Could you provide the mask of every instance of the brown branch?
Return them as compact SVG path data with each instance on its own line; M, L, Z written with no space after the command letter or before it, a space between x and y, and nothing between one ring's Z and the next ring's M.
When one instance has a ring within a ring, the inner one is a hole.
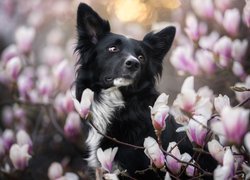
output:
M247 103L250 99L250 97L247 98L247 99L235 106L236 107L240 107Z

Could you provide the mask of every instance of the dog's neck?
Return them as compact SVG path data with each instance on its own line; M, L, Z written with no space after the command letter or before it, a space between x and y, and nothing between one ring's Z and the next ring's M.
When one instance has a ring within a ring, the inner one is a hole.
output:
M112 123L111 120L113 115L118 108L120 108L124 107L124 103L122 95L120 91L117 87L111 87L113 88L106 89L101 91L95 99L93 103L91 108L92 114L92 121L93 123L101 132L105 134L107 129L107 126ZM99 163L96 157L96 151L99 147L100 142L103 137L103 136L98 133L92 126L89 132L86 142L90 152L90 156L87 158L88 164L91 167L98 167Z

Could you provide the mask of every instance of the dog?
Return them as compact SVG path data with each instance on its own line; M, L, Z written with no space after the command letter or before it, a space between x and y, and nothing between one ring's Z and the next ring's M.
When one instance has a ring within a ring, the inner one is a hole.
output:
M145 35L143 40L137 40L111 32L109 22L103 19L90 7L84 3L80 3L77 12L77 32L78 38L76 51L79 55L79 59L77 63L78 68L76 74L76 98L80 101L83 90L87 88L91 89L94 93L94 99L91 107L92 115L90 120L84 122L84 130L87 134L86 144L87 150L87 163L91 177L94 177L94 172L95 168L100 167L96 154L97 148L107 149L112 147L118 147L118 151L115 157L114 163L118 168L127 172L129 176L135 179L151 180L164 178L164 172L146 171L143 173L136 173L148 168L150 164L150 160L145 154L143 150L119 144L102 136L91 126L90 121L104 134L120 141L135 145L142 146L145 138L149 136L156 138L155 132L152 125L149 106L152 106L159 95L156 89L156 83L162 72L162 63L165 56L171 47L175 36L176 28L171 26L165 28L158 32L151 32ZM182 154L186 152L193 155L192 146L185 133L176 133L176 129L180 126L175 122L174 117L170 116L166 120L166 128L162 133L162 140L163 148L166 149L169 143L173 141L178 142L185 137L178 146ZM119 179L127 179L127 177L120 176Z

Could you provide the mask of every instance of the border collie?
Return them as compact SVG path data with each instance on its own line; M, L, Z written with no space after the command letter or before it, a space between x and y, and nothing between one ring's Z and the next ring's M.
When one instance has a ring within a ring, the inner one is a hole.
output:
M78 40L76 50L79 55L78 66L76 80L76 98L79 100L84 89L89 88L94 92L94 101L91 108L92 114L90 121L103 133L120 141L140 146L143 146L144 139L149 136L156 138L151 119L149 106L152 106L159 94L155 87L156 82L162 71L162 64L164 57L169 50L175 37L175 27L167 27L156 33L152 32L146 34L143 40L137 40L121 35L112 33L108 21L102 19L92 8L85 4L81 3L78 8L77 15L77 26ZM112 147L118 147L118 151L115 157L115 164L119 169L126 170L129 175L135 179L152 180L164 177L164 172L147 171L143 174L136 173L137 170L144 170L148 168L150 161L146 156L143 150L130 147L116 143L102 136L90 125L88 121L84 121L84 129L87 133L86 146L88 148L87 163L89 168L93 170L100 165L97 159L96 152L100 146L103 150ZM162 134L163 148L167 148L169 142L173 141L178 142L187 134L183 133L176 133L176 130L179 126L170 115L166 120L167 125L165 130ZM178 145L182 153L187 152L192 155L192 145L187 138Z

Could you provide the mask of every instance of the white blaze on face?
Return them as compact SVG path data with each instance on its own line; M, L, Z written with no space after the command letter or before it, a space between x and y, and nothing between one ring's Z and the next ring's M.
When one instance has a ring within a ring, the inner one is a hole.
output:
M119 87L123 86L127 86L133 83L133 80L124 78L116 78L116 80L115 78L113 82L114 86Z

